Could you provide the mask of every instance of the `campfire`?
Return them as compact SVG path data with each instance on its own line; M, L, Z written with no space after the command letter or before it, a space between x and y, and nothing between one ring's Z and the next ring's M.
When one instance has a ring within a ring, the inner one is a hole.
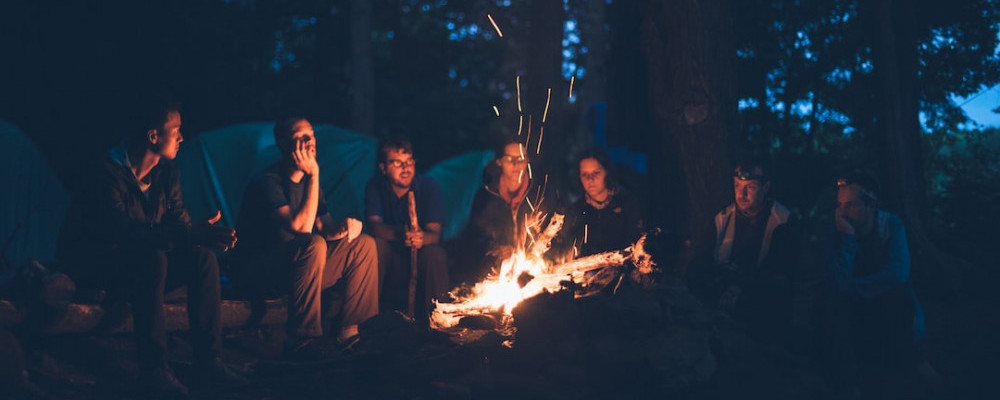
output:
M531 243L527 246L521 246L508 258L502 262L498 271L470 287L460 287L450 292L451 302L435 302L435 308L430 319L431 328L445 330L455 327L465 317L483 315L499 317L502 329L512 333L512 311L521 301L544 292L553 293L562 290L573 290L576 297L587 296L599 292L614 281L616 291L628 271L633 279L649 274L654 271L655 264L644 248L646 238L645 234L633 244L625 249L597 254L572 260L563 264L550 265L541 256L549 249L551 241L562 226L564 216L554 213L546 229L533 236L532 232L539 224L528 224L527 231ZM630 260L633 269L625 268Z

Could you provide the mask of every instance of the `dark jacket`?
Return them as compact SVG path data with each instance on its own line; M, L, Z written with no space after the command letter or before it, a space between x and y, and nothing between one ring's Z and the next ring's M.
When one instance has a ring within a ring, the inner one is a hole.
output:
M644 228L645 214L641 204L629 191L618 188L609 203L603 209L597 209L586 202L585 198L580 199L567 209L564 225L553 247L558 253L574 253L573 247L578 248L575 255L581 257L609 251L621 250L633 244L640 236Z
M123 147L112 149L106 158L88 172L76 191L61 231L57 251L62 264L70 270L77 269L100 268L100 263L109 262L118 251L134 246L145 246L151 248L170 249L179 244L188 242L191 220L183 204L178 169L171 161L161 160L149 173L149 186L146 193L142 192L136 179L129 166Z

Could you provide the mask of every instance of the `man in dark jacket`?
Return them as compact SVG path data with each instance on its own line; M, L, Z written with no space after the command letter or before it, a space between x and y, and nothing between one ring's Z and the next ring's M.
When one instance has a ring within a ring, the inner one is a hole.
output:
M205 376L231 383L244 383L245 379L232 373L220 360L220 291L219 270L216 256L209 248L228 250L236 243L235 231L230 228L213 225L219 218L219 214L204 223L193 225L183 204L178 169L172 162L183 140L179 104L164 104L150 107L136 119L135 133L125 138L123 144L112 149L75 195L60 237L58 253L67 271L81 286L106 289L110 298L132 302L134 331L143 383L152 390L186 394L188 389L175 378L166 363L167 342L164 324L164 292L184 285L188 286L188 305L192 342L197 365Z
M790 230L790 211L770 196L771 181L762 162L753 158L739 162L734 170L733 183L735 201L714 217L714 245L709 256L702 256L691 275L692 286L706 298L709 303L747 323L750 333L761 340L778 340L790 320L792 295L791 281L797 258L793 234Z

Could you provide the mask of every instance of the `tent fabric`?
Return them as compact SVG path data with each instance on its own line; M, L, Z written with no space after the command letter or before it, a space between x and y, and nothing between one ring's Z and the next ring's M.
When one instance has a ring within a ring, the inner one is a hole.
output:
M222 224L233 226L242 202L243 191L252 176L280 158L272 133L273 123L247 123L202 133L184 142L177 160L180 171L185 204L195 222L210 217L217 209L222 212ZM317 155L321 170L321 185L334 218L353 217L361 219L364 211L363 197L365 185L375 172L377 139L369 136L328 125L314 125L317 144ZM475 192L481 183L481 171L494 155L488 151L479 151L461 155L444 161L427 170L427 174L435 178L441 185L446 217L443 230L445 240L458 234L467 222Z
M55 260L55 251L58 234L69 203L69 195L41 153L19 128L0 119L0 183L3 187L3 194L0 198L0 249L7 261L17 266L32 258L47 262Z
M253 175L280 159L280 155L273 138L273 123L245 123L203 133L184 142L176 162L181 171L181 180L185 204L194 221L205 220L218 210L222 211L222 223L233 227L242 201L243 192ZM317 160L321 168L320 185L326 196L332 216L336 218L352 217L359 218L363 215L363 194L365 185L374 173L376 140L371 137L328 125L314 125L317 147Z
M427 175L431 176L440 183L446 216L442 234L444 241L453 238L459 234L468 220L475 194L482 184L482 172L485 167L494 157L494 153L490 151L476 151L457 156L440 162L427 171Z

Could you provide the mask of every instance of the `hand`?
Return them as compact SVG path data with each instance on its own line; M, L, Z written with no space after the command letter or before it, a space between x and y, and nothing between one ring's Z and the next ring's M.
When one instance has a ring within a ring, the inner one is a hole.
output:
M295 148L292 153L292 158L297 169L310 176L318 175L319 171L319 167L316 158L316 147L310 142L298 141Z
M846 219L844 217L842 212L839 207L835 212L835 226L838 231L850 235L855 235L855 229L851 223Z
M404 243L407 247L411 247L415 249L419 249L423 246L424 235L422 231L406 231Z
M234 247L237 240L235 230L230 227L215 225L221 218L221 212L219 210L214 216L201 223L192 226L191 233L192 242L199 245L204 245L217 248L225 252Z
M346 227L347 235L347 239L349 243L356 239L361 233L363 226L362 221L352 218L346 218L344 222L344 226Z
M719 302L719 309L727 313L731 313L735 311L737 302L742 291L738 286L733 285L728 288L721 296Z

